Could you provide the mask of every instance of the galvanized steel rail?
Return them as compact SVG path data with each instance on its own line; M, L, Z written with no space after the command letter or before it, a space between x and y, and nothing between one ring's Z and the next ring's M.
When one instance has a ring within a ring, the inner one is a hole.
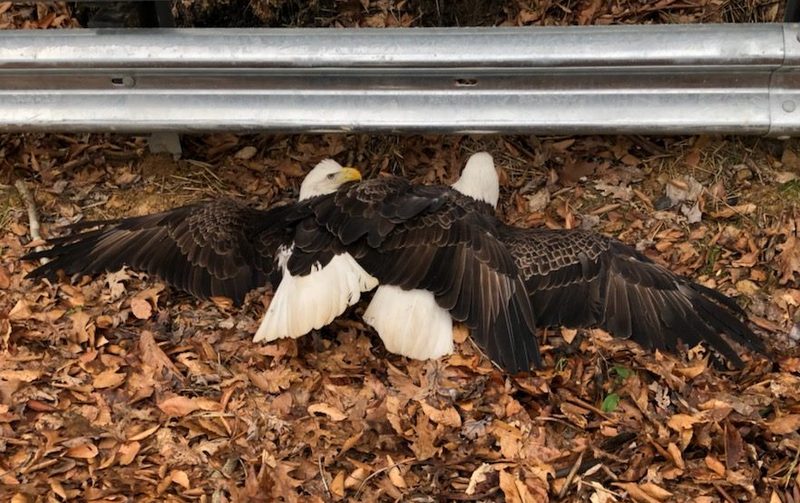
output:
M400 29L196 29L16 31L0 32L0 131L122 131L126 132L189 131L342 131L590 133L726 133L783 136L800 134L800 24L727 24L533 28Z

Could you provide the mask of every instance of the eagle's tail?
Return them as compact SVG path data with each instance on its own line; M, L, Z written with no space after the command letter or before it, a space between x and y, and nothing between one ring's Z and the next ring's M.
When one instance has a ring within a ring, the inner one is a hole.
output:
M363 317L365 321L374 328L383 341L387 351L420 360L434 359L453 353L452 320L450 313L438 305L433 294L424 290L407 290L391 285L383 285L378 288Z
M345 253L333 257L330 262L322 267L312 267L311 272L305 275L293 275L284 267L283 276L267 311L254 337L254 342L275 340L281 338L297 338L330 323L350 306L359 301L361 292L370 290L377 285L377 280L365 272L350 255Z

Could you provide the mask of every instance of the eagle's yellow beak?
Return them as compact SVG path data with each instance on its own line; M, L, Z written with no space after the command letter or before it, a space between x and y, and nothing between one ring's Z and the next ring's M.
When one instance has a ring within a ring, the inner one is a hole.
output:
M360 181L362 178L360 171L358 169L351 167L344 167L339 171L338 178L340 183L344 183L352 181Z

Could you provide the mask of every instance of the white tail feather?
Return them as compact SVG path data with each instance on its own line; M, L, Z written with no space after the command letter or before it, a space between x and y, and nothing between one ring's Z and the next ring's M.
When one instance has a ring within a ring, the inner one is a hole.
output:
M439 358L453 352L452 319L448 311L437 305L433 293L423 290L404 290L396 286L382 284L377 290L363 317L364 321L374 327L389 352L421 360Z
M286 269L284 260L283 267L283 277L252 341L271 341L281 338L296 338L306 334L312 330L321 328L330 323L350 306L359 301L361 292L368 291L377 286L378 280L365 272L349 254L335 255L330 262L320 269L314 269L310 274L303 276L292 276Z

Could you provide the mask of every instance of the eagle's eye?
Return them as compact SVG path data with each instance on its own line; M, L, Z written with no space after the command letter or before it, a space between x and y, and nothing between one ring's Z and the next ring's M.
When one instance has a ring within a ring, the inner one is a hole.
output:
M332 180L334 179L336 174L334 173L332 173L327 175L327 179Z

